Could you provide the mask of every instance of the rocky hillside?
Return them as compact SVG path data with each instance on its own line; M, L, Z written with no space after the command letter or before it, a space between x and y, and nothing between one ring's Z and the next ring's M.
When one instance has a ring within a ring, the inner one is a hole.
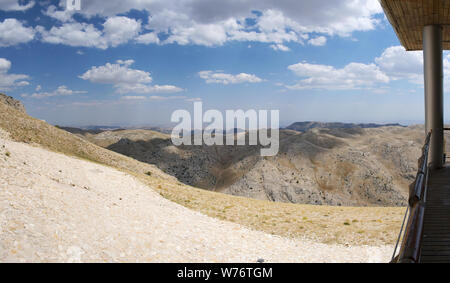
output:
M146 130L107 131L96 135L87 133L81 136L96 144L146 163L153 164L184 183L205 189L234 195L279 202L324 205L349 206L402 206L406 204L408 186L414 179L418 158L423 140L423 131L421 127L406 127L395 126L391 127L364 128L359 127L345 128L314 128L303 133L298 131L284 130L280 131L280 153L274 158L262 158L258 147L242 146L173 146L168 135Z
M1 93L0 94L0 103L13 108L23 113L26 113L25 108L21 102L17 100L14 99L14 98Z

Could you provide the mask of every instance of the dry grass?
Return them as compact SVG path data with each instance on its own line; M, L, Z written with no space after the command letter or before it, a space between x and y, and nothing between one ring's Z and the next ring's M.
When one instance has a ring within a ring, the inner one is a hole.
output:
M172 177L168 176L155 167L99 147L69 133L52 126L40 120L32 118L24 113L0 103L0 127L10 133L10 137L16 141L39 145L51 150L113 167L131 174L152 187L164 197L179 204L213 217L237 223L250 228L278 235L297 238L307 238L326 243L334 243L358 245L369 245L394 244L404 212L404 208L372 208L338 207L285 204L237 197L193 188L180 183Z
M162 196L177 203L210 216L244 225L256 230L261 230L276 235L295 238L306 238L325 243L333 243L355 245L371 245L394 244L400 228L402 217L405 212L405 208L361 207L342 207L322 206L276 203L226 195L189 187L183 184L165 183L154 179L138 177L143 181L155 188Z

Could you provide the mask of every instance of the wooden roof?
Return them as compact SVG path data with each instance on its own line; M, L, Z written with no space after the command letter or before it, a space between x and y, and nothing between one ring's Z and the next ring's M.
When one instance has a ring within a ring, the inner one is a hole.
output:
M423 26L434 24L439 24L443 26L443 49L450 49L450 0L380 0L380 2L401 43L405 48L407 50L422 50L423 48L422 40L423 34Z

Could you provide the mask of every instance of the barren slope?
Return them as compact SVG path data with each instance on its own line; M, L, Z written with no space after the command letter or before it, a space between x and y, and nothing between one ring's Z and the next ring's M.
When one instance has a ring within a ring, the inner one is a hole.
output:
M413 182L417 167L417 160L423 140L423 132L420 127L381 127L368 129L355 128L313 129L303 133L286 130L280 132L280 153L275 157L261 158L259 147L249 146L173 146L168 135L142 130L110 131L94 135L86 134L85 138L92 142L141 161L152 164L186 184L214 191L264 200L305 204L351 206L405 206L409 184Z
M235 224L214 219L188 209L167 200L133 177L111 168L0 138L0 255L0 262L256 262L260 257L269 262L387 262L393 246L368 247L364 246L347 246L331 244L322 244L306 239L287 239L247 229Z

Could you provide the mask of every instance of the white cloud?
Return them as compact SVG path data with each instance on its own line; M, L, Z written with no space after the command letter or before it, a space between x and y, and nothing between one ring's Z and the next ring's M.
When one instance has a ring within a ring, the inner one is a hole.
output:
M379 83L388 83L390 80L388 76L380 70L380 68L374 64L351 63L341 69L337 69L332 66L314 64L304 63L300 63L287 67L298 76L302 78L297 84L286 87L292 89L317 89L340 90L354 89L372 87Z
M106 49L108 46L102 37L102 32L95 28L93 24L79 23L66 23L59 27L53 27L49 30L45 30L42 26L38 26L37 29L41 35L43 42L55 44L62 44L77 47L96 47L102 49Z
M308 40L308 43L314 46L324 46L326 44L327 40L327 38L323 36L318 36L320 37L310 38L312 39Z
M43 98L61 96L68 96L76 94L85 94L88 92L84 91L76 91L68 89L66 86L62 85L63 86L60 86L55 90L51 92L38 92L42 89L39 85L36 89L36 93L30 94L32 95L23 94L22 97L28 97L40 99Z
M6 59L2 58L0 58L0 91L8 91L12 89L12 88L24 86L29 85L29 82L26 80L29 80L29 76L21 74L10 74L8 73L12 65L10 61Z
M21 81L17 83L16 86L21 87L30 85L31 84L27 81Z
M412 82L417 83L423 83L423 53L420 51L407 51L401 46L393 46L384 50L381 56L375 59L375 61L385 73L389 75L392 79L396 80L401 79L406 79Z
M126 100L144 100L147 98L144 96L124 96L122 97L121 98L121 99Z
M59 21L63 25L57 25L47 30L42 27L38 27L42 40L48 43L97 48L104 49L117 46L132 41L143 44L167 44L176 43L182 45L191 44L209 46L220 46L229 41L267 42L274 50L287 51L286 43L304 44L308 39L310 44L320 46L326 44L326 36L351 36L352 32L374 30L380 21L375 16L383 11L377 0L351 0L331 1L327 0L303 1L253 0L240 1L206 0L115 0L103 1L97 0L83 1L81 11L66 11L63 6L66 0L60 0L59 6L46 4L43 14ZM120 16L132 9L145 10L150 14L148 25L143 29L140 22L132 18ZM20 6L18 0L3 0L0 7L7 10L22 10L31 7L35 2ZM94 15L104 19L104 24L100 27L87 23ZM76 12L84 16L83 22L76 22L73 16ZM164 34L165 40L160 40L158 34Z
M181 45L192 44L208 46L220 46L229 41L250 41L269 43L274 50L287 51L286 43L293 42L302 44L313 35L317 36L309 41L314 45L325 45L327 36L351 36L352 32L374 30L380 21L374 16L381 13L382 9L377 0L350 0L332 1L326 0L304 1L254 0L239 1L206 0L111 0L107 1L92 0L84 1L82 10L77 12L87 17L98 16L107 18L102 31L84 23L65 26L72 20L72 12L59 11L54 5L48 8L45 14L66 23L61 27L54 27L49 31L42 30L44 42L65 44L75 46L97 47L103 49L120 45L134 39L137 43L148 44L165 44L176 43ZM148 24L143 31L138 21L124 17L116 17L116 15L126 13L132 9L146 10L150 15ZM161 41L157 34L163 33L165 40Z
M175 86L169 85L156 85L134 84L122 84L124 85L117 86L118 93L137 93L141 94L156 93L171 93L180 92L184 90L180 88Z
M13 18L9 18L0 23L0 47L4 47L11 46L23 43L26 43L34 39L35 33L34 29L26 27L19 21Z
M76 11L74 10L65 9L61 10L56 7L57 6L51 5L46 9L48 10L44 11L43 10L43 14L50 17L58 20L62 22L74 21L73 20L73 18L72 18Z
M423 72L423 51L407 51L401 46L393 46L384 50L381 56L375 59L375 62L379 65L381 70L387 74L392 80L400 80L405 79L414 84L423 85L424 81ZM450 91L450 52L444 51L443 59L444 75L444 87L446 92Z
M151 83L152 79L149 72L142 71L128 68L133 64L134 64L134 60L118 60L115 64L107 63L106 65L97 67L93 67L80 77L85 80L89 80L94 83L113 84L119 85L126 84L144 84Z
M167 44L176 43L181 45L192 44L208 46L217 46L222 45L229 39L227 34L238 28L235 19L227 21L215 23L197 23L193 20L189 19L187 15L182 15L171 12L163 12L162 14L156 15L150 18L148 28L155 30L157 32L168 32L169 36L163 43Z
M143 34L137 37L136 40L139 43L146 44L150 44L154 43L155 44L159 44L160 42L160 41L156 33L152 32L144 34Z
M2 0L0 3L0 10L9 11L23 11L27 10L31 8L35 5L35 2L33 1L26 1L29 3L22 3L25 1L13 0Z
M42 86L41 85L37 85L37 87L35 89L36 92L39 92L42 88Z
M378 84L384 84L391 81L404 80L419 85L423 85L423 51L407 51L401 46L392 46L384 50L380 56L374 59L374 63L369 64L351 63L341 69L337 69L331 66L315 64L311 64L304 62L287 67L302 79L295 85L282 85L289 89L343 89L372 88ZM445 92L450 91L450 52L444 52L443 64L444 66L444 80ZM386 92L386 89L371 90L377 93Z
M106 40L107 44L113 47L115 47L121 44L125 43L134 38L138 35L141 29L141 22L126 17L120 16L118 17L112 17L108 18L104 24L104 40Z
M111 17L107 19L103 25L103 29L102 31L98 29L92 24L73 22L65 23L59 27L52 27L49 31L40 26L36 28L40 33L44 42L55 44L62 44L77 47L94 47L102 49L106 49L109 47L116 47L119 45L126 43L137 36L141 29L141 22L125 17L119 16L121 17Z
M171 25L170 21L175 18L192 20L191 24L214 24L234 18L239 19L252 16L252 11L264 12L270 10L279 12L275 16L267 17L261 24L262 29L281 29L288 25L295 27L297 31L308 32L319 32L329 34L347 35L354 31L372 30L378 22L373 16L383 11L377 0L348 0L334 1L324 0L302 1L257 0L235 1L211 0L113 0L105 1L93 0L84 2L82 13L89 15L96 15L111 16L126 12L132 8L151 12L152 17L161 28ZM170 13L176 16L165 18L158 16L163 14L167 15Z
M184 96L150 96L149 99L152 100L160 101L171 100L185 99L188 97Z
M151 73L145 71L129 68L135 62L132 60L118 60L115 64L107 63L105 66L93 67L82 75L79 77L85 80L88 80L94 83L112 84L118 93L124 94L127 93L139 93L143 94L148 93L170 93L183 91L178 87L170 85L151 85L152 81Z
M207 82L205 83L214 83L227 85L228 84L252 83L259 83L263 81L262 79L252 74L241 73L236 75L228 74L220 72L208 71L201 71L200 73L199 71L199 76Z
M274 50L279 51L283 51L285 52L290 51L290 48L282 44L272 44L274 45L270 45L270 49L271 48Z
M9 60L2 58L0 58L0 72L2 72L2 73L6 72L10 69L12 64L11 63Z
M198 98L192 98L184 99L188 102L195 102L202 101L202 99L197 97Z
M88 102L75 102L71 103L71 105L81 107L94 107L103 106L107 103L99 101L98 101L92 101Z

